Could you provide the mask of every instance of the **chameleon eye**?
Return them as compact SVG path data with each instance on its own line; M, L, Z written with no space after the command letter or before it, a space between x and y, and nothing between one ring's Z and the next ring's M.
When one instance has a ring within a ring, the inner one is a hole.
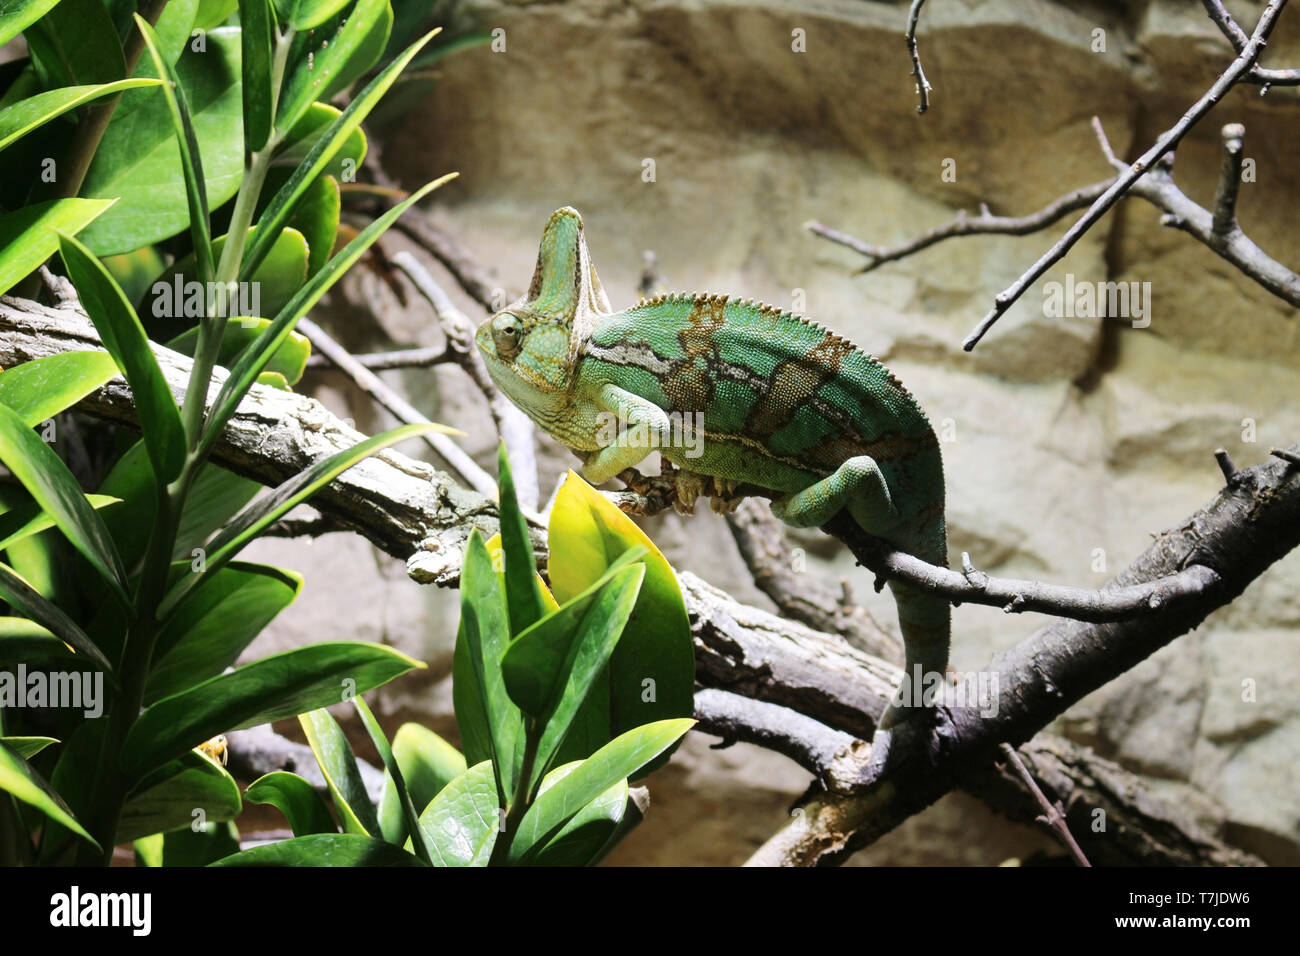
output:
M500 358L509 359L519 350L522 331L520 321L515 315L508 313L502 313L493 320L492 327L492 334L495 347Z

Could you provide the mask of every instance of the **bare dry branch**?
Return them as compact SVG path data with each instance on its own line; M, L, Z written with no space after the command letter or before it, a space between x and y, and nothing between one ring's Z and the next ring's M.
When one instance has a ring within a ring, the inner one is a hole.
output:
M372 371L414 368L424 368L453 361L453 357L449 349L442 347L422 347L354 355L353 357L359 364ZM307 361L306 367L310 369L337 369L322 355L313 354Z
M916 36L921 10L926 0L912 0L909 10L905 36L912 65L912 76L915 82L918 99L917 112L922 115L929 108L929 94L933 88L925 76L920 60Z
M1233 19L1220 0L1202 0L1209 17L1224 34L1237 52L1241 53L1250 38ZM1265 86L1289 86L1300 85L1300 69L1271 69L1255 65L1248 73L1243 81Z
M1007 743L1001 743L1000 750L1022 782L1026 789L1034 798L1044 812L1038 819L1060 840L1077 864L1082 867L1092 866L1071 833L1065 819L1063 807L1048 800L1015 749Z

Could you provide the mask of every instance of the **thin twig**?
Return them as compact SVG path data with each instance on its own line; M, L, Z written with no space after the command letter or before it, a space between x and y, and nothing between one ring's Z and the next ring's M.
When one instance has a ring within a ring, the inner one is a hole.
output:
M298 321L297 330L309 340L314 348L348 376L363 391L402 422L409 424L425 424L431 421L388 386L310 319L304 317ZM420 437L450 468L479 493L488 496L495 494L496 485L492 478L475 463L472 458L447 435L438 433L426 433Z
M909 11L905 36L909 53L912 63L912 71L911 75L914 79L918 98L917 113L924 114L929 106L929 94L932 88L925 75L920 60L916 34L919 23L919 16L926 0L912 0Z
M1067 824L1061 807L1049 802L1016 751L1010 744L1004 742L999 746L1002 752L1019 776L1025 787L1039 804L1044 814L1037 818L1053 832L1070 853L1076 864L1081 867L1091 867L1091 864L1075 840Z
M451 351L445 347L422 347L383 352L359 354L353 356L358 363L372 371L376 371L413 368L423 368L454 361ZM336 367L323 356L314 354L306 362L306 367L310 369L330 369Z
M950 238L982 234L1027 235L1051 225L1070 212L1090 205L1115 182L1115 177L1080 189L1061 197L1034 213L1021 217L994 216L984 207L978 216L968 216L963 210L952 220L902 244L890 247L872 246L857 238L814 221L806 222L805 227L813 234L849 248L871 260L855 272L859 275L872 271L885 263L901 259Z
M971 351L990 329L1010 308L1052 265L1061 260L1079 239L1145 174L1152 170L1160 158L1176 147L1183 137L1254 65L1287 0L1272 0L1263 12L1254 32L1237 57L1198 101L1135 162L1115 182L1061 238L1013 283L995 297L994 306L962 343L963 350Z
M1271 448L1270 455L1294 465L1300 465L1300 456L1290 450L1278 448Z
M1222 127L1223 157L1219 180L1214 199L1211 237L1220 245L1226 244L1231 233L1237 230L1236 204L1241 181L1245 127L1239 123L1231 123Z
M1249 38L1233 19L1220 0L1202 0L1208 15L1224 34L1238 53L1244 48ZM1300 69L1270 69L1255 65L1243 81L1265 86L1264 94L1269 86L1287 86L1300 85Z
M1235 464L1225 449L1220 448L1215 451L1214 456L1219 467L1224 477L1226 483L1230 484L1236 480L1239 473Z

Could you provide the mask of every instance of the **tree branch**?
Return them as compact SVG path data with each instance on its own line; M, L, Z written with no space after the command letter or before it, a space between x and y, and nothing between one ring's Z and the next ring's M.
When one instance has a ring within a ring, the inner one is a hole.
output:
M912 64L912 76L915 82L918 99L917 111L920 115L927 111L929 104L929 94L933 88L925 76L920 60L916 36L921 10L926 0L912 0L908 16L905 37Z

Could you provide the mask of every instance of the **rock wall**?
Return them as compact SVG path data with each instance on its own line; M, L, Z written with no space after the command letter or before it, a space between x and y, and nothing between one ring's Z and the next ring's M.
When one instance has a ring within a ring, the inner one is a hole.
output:
M1024 215L1069 190L1109 177L1088 121L1099 115L1119 155L1134 158L1200 96L1232 55L1198 3L1182 2L1062 4L1045 0L931 0L923 12L920 47L934 90L931 111L919 117L902 35L907 3L656 0L573 0L477 6L483 27L504 29L505 50L478 47L443 61L436 91L384 138L385 165L410 185L455 168L462 178L440 193L437 214L516 294L530 278L539 232L551 209L569 203L584 212L595 262L616 309L633 302L644 249L655 251L666 287L738 293L807 312L887 361L928 410L944 440L951 549L991 572L1096 587L1143 549L1148 539L1212 499L1222 481L1211 454L1222 446L1243 466L1300 435L1298 315L1135 199L1112 212L1046 278L1050 281L1137 283L1148 324L1048 315L1043 282L1027 293L972 355L958 345L994 298L1064 230L1064 223L1037 236L957 239L858 277L859 258L802 230L809 218L889 246L986 202L995 214ZM1242 846L1273 862L1300 862L1300 559L1278 564L1233 606L1074 708L1057 728L1138 771ZM775 825L806 779L788 760L747 747L712 753L700 737L655 782L652 816L616 859L620 862L740 862ZM333 635L362 608L386 607L367 633L435 661L430 680L444 673L456 614L446 595L416 594L364 546L323 538L308 555L300 543L266 544L264 554L308 571L308 593L264 640L272 644ZM1219 169L1218 128L1242 121L1255 181L1243 184L1238 212L1245 231L1278 260L1300 266L1297 90L1234 90L1179 149L1175 177L1191 197L1208 206ZM973 799L952 795L862 855L864 861L993 863L1047 846L1039 834L999 821ZM648 526L671 560L746 599L762 603L717 518L666 516ZM455 370L404 376L408 392L440 419L470 430L468 445L486 464L495 438L477 395ZM1043 622L965 606L954 614L954 665L972 670ZM423 307L403 310L371 278L352 283L350 299L377 313L387 339L414 344L436 337ZM823 559L810 573L845 577L884 622L894 613L840 550L805 534L800 540ZM448 694L423 686L389 694L389 710L435 716L449 711ZM1288 11L1269 46L1268 64L1300 66L1300 13ZM346 550L349 575L374 601L345 597L311 566ZM572 457L545 446L543 496ZM1248 31L1262 5L1232 4ZM356 395L337 393L337 403L362 410Z

